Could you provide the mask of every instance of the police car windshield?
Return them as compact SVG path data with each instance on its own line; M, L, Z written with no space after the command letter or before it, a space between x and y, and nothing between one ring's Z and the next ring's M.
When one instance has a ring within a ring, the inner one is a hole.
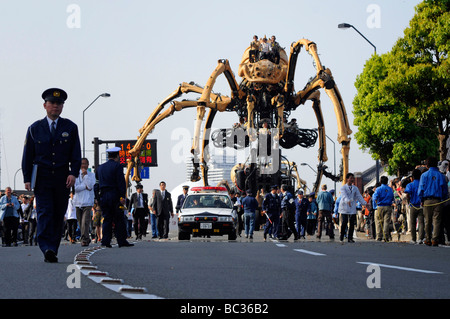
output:
M194 194L187 197L184 203L183 208L227 208L231 209L232 205L231 201L229 197L225 195L198 194Z

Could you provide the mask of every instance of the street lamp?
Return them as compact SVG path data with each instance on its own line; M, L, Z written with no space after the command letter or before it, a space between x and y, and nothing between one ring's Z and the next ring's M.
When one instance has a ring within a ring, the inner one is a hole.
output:
M353 28L356 32L362 36L374 49L376 55L376 46L371 42L358 30L352 25L347 23L342 23L338 25L338 28L343 29Z
M98 98L102 97L106 98L112 96L108 93L104 93L97 96L83 111L83 157L85 157L85 112Z
M306 163L302 163L299 165L303 166L307 166L311 168L312 171L313 169L314 173L316 173L317 175L317 171L308 164Z
M371 42L358 30L352 25L347 23L342 23L338 25L338 28L343 29L353 28L356 32L364 38L374 49L374 53L376 54L376 46ZM376 181L378 184L379 180L379 160L376 160Z
M14 191L16 191L16 176L19 171L23 169L19 168L15 173L14 176Z

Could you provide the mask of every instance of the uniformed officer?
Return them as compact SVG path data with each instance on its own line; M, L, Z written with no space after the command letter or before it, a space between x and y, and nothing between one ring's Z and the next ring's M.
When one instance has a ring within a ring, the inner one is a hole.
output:
M305 232L307 224L307 211L309 207L310 203L309 202L304 196L303 189L302 191L301 189L297 191L297 197L295 200L295 207L296 205L295 215L296 229L298 233L300 238L305 238Z
M295 200L292 194L288 190L288 186L283 184L281 187L282 197L281 201L282 223L282 238L286 240L290 237L291 233L295 234L294 235L294 240L299 240L299 235L295 227Z
M271 192L267 194L264 198L262 205L263 214L267 214L267 219L264 232L264 240L266 240L267 235L271 230L272 234L272 237L277 238L278 234L278 230L280 211L280 198L277 193L278 187L276 184L271 187Z
M57 254L60 243L64 220L64 216L67 208L70 190L79 174L81 163L81 150L77 125L68 119L60 117L68 94L61 89L51 88L43 92L42 97L45 101L43 105L46 111L47 115L44 119L36 121L28 128L23 152L22 165L25 187L29 191L34 190L36 200L37 222L37 242L44 255L46 262L58 262Z
M119 247L135 246L126 240L127 236L125 220L123 211L120 206L125 206L126 190L126 185L122 167L119 163L119 147L114 147L107 150L108 157L108 161L98 167L95 174L97 181L95 187L104 220L103 223L103 229L102 246L111 248L112 231L114 223L115 234Z
M180 194L177 199L177 203L175 209L176 207L176 213L178 214L180 210L183 205L185 199L186 199L189 188L189 186L185 185L183 187L182 185L183 193L184 194Z

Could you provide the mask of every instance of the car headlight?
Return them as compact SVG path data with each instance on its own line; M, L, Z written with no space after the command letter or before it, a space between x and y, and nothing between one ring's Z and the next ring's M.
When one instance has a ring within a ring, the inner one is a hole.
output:
M232 221L232 217L230 216L219 216L218 219L219 222L230 222Z
M181 222L193 222L194 220L194 216L181 216L180 219Z

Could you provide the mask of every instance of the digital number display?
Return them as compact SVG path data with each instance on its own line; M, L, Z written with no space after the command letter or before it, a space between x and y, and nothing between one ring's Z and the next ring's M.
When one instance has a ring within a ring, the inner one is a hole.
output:
M145 167L153 167L157 166L157 140L153 139L151 140L146 140L143 144L139 155L140 163ZM119 163L123 166L127 166L127 160L132 158L129 152L133 148L137 141L135 140L127 140L125 141L116 141L114 145L121 148L121 151L119 153Z

